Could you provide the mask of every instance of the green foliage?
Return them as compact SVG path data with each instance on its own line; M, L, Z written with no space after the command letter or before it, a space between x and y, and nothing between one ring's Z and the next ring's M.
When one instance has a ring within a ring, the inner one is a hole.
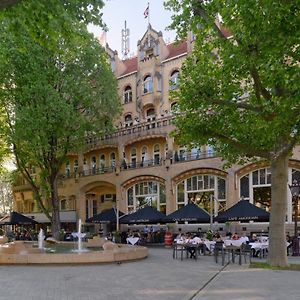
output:
M41 198L48 199L53 213L52 218L58 218L58 205L57 182L59 170L67 159L67 153L80 150L84 143L87 134L103 134L113 129L113 121L120 111L120 103L118 99L116 80L111 70L105 51L86 29L86 24L92 22L101 25L101 15L98 10L102 7L102 1L78 1L33 1L29 0L22 2L15 6L0 12L0 35L1 39L0 52L0 104L5 114L3 126L7 143L12 146L19 169L31 185L35 197L43 208ZM30 166L37 167L39 183L31 175ZM54 227L58 235L59 226Z
M241 1L237 4L233 1L172 1L165 3L176 12L171 27L178 29L179 36L183 36L191 29L196 37L193 52L184 64L180 78L180 90L175 94L178 99L177 133L183 144L196 143L213 145L218 153L231 162L245 162L246 158L258 157L270 160L280 154L290 152L299 139L300 117L299 44L300 25L299 20L299 6L295 2L269 1ZM219 27L215 25L215 17L218 12L221 16L224 23ZM224 38L224 32L233 35L231 39Z
M42 45L46 46L48 48L52 48L56 46L61 36L64 36L65 39L72 39L77 37L76 28L79 26L85 26L90 23L104 27L106 26L102 21L102 15L101 10L104 4L102 0L41 0L37 1L33 0L27 0L25 1L21 1L17 4L6 8L7 9L0 10L0 19L3 23L3 17L10 20L8 30L19 36L21 38L24 31L32 38Z

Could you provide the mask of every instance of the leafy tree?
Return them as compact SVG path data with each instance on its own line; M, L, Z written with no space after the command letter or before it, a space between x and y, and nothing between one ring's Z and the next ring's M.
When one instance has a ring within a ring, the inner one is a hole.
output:
M0 215L3 215L11 211L12 210L13 200L13 196L11 188L11 174L9 171L5 170L0 175Z
M71 35L60 34L59 27L50 45L42 43L25 28L14 31L11 26L11 15L0 18L1 24L0 32L2 43L0 47L0 80L1 84L0 95L0 101L6 112L9 129L7 134L9 143L13 146L17 164L19 169L31 185L34 197L42 210L51 221L53 235L58 238L60 229L58 187L59 171L66 161L68 152L80 150L87 132L102 134L112 129L112 122L120 110L118 98L116 81L108 63L108 59L103 48L98 43L87 31L85 24L74 19L72 13L68 15ZM30 166L37 167L38 179L33 178Z
M0 4L0 9L5 8L0 11L0 20L4 17L10 19L8 26L8 30L12 31L16 35L20 35L20 39L24 31L39 43L49 48L56 47L61 36L68 40L78 37L76 30L78 24L93 24L105 27L104 23L102 21L102 15L101 10L105 3L101 0L38 0L40 1L30 0L21 1L15 0L4 0L4 2Z
M170 0L165 3L168 8L174 10L172 28L176 28L180 37L185 37L188 31L192 31L195 36L193 51L184 64L180 79L180 89L176 95L179 99L179 112L176 119L177 133L183 143L211 144L227 162L240 164L259 159L270 163L272 175L272 205L269 232L270 237L268 261L273 266L287 266L285 235L285 224L287 201L288 161L296 144L299 143L300 123L300 92L299 69L300 46L299 39L300 26L299 17L299 3L292 1L229 1L213 0L209 1L195 0ZM219 13L225 30L215 19Z

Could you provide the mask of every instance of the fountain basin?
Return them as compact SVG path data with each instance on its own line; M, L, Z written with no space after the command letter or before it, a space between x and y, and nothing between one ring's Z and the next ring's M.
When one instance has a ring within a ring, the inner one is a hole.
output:
M18 241L6 244L0 246L0 264L78 264L101 263L108 263L129 261L142 259L148 257L148 251L147 247L118 244L112 249L106 249L98 251L85 252L53 253L46 253L41 249L33 248L34 242Z

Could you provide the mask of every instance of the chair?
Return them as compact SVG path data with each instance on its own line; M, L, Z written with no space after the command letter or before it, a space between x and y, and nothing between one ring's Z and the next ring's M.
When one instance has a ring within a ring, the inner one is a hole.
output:
M225 261L225 255L224 242L222 241L216 241L214 248L214 252L215 262L218 263L218 258L219 254L221 254L222 262L222 266L224 265Z
M174 241L172 246L173 250L173 259L177 258L178 257L177 253L180 252L180 257L182 261L183 259L183 254L186 250L185 246L182 244L177 244L176 240L175 243Z
M241 246L241 255L244 256L245 263L247 262L246 258L247 258L248 255L249 257L249 261L251 264L251 259L253 251L252 250L251 245L247 244L244 244L244 242Z
M234 264L235 260L235 256L238 255L239 257L239 263L241 266L241 257L242 253L241 252L241 248L242 246L238 247L240 246L229 245L225 247L225 251L227 252L228 256L228 262L230 262L230 259ZM231 260L230 258L231 255Z

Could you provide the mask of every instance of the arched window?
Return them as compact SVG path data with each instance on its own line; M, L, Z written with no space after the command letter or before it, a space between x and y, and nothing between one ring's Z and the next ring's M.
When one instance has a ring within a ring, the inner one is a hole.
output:
M178 88L179 72L180 71L176 70L172 72L170 79L170 90L174 90Z
M133 125L133 122L131 114L127 114L124 119L125 121L125 127L128 127Z
M161 145L158 144L154 145L154 147L153 152L154 164L159 165L160 163L160 146Z
M67 200L66 199L62 199L60 202L60 209L62 210L66 210L67 208Z
M144 94L153 92L153 81L151 76L149 75L144 78L143 87L143 92Z
M191 202L196 204L207 211L208 213L212 212L215 216L219 212L220 212L226 209L226 185L225 179L214 175L206 174L201 174L190 177L184 180L177 185L177 207L180 208L187 204Z
M126 86L124 90L123 97L124 104L126 104L132 102L132 90L130 86L128 86L130 85Z
M148 205L152 206L163 213L166 213L166 208L165 185L156 181L146 181L138 183L131 187L127 191L127 206L128 212L135 211Z

